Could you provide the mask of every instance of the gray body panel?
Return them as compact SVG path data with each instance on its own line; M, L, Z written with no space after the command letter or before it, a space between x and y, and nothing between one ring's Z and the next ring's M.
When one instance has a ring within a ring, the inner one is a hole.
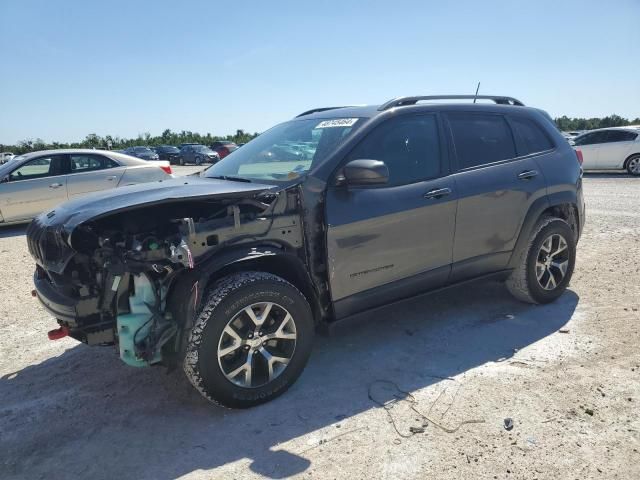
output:
M486 166L468 171L458 172L454 177L459 193L453 254L454 267L452 274L452 281L464 279L474 275L487 273L505 268L515 244L524 218L531 204L546 193L546 186L542 172L533 158L523 158ZM534 177L521 180L517 176L524 172L538 172Z
M442 278L445 282L452 257L452 245L455 223L456 198L454 194L440 199L426 199L423 194L435 188L455 188L452 178L441 178L397 187L363 189L330 188L327 194L327 247L329 262L329 277L332 299L336 301L359 292L443 267Z

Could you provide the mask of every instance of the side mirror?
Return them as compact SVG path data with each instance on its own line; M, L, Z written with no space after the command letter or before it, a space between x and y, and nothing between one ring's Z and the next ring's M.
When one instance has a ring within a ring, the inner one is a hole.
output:
M356 159L346 164L343 169L343 180L339 183L345 183L348 185L379 185L386 184L389 179L389 173L388 168L384 162L378 160L366 159Z
M9 175L6 176L1 178L0 180L0 184L3 183L7 183L9 180Z

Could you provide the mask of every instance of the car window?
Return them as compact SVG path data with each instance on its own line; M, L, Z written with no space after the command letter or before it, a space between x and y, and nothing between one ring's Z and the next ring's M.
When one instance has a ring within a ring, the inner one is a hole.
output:
M577 146L597 144L606 142L608 134L608 131L600 131L596 132L593 132L585 134L575 139L574 144Z
M52 155L35 158L25 163L11 173L9 176L9 181L17 181L34 179L60 175L63 173L64 163L64 155Z
M606 142L608 143L615 142L632 141L636 138L638 134L633 132L620 130L611 130L607 132Z
M70 154L71 166L71 173L77 173L101 170L120 166L117 163L110 159L99 155L83 154Z
M518 133L524 144L525 151L520 153L525 155L550 150L554 148L553 144L544 131L532 120L522 117L510 117L511 121L515 129Z
M512 133L504 117L500 115L469 113L450 113L448 117L453 136L459 169L469 168L516 157L516 151Z
M389 172L389 186L406 184L437 177L441 174L440 147L437 120L434 115L417 115L408 117L402 117L389 120L374 129L349 155L349 160L362 159L382 160L387 165Z

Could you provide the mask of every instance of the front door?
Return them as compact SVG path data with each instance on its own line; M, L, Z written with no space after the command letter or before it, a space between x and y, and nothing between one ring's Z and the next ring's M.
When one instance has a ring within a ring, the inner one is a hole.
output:
M450 269L457 197L453 180L449 175L442 133L437 116L432 114L403 116L388 120L370 133L349 155L346 161L357 159L374 159L384 161L389 169L389 183L383 186L365 187L329 186L326 207L328 261L330 288L337 316L341 317L446 283Z
M0 186L0 210L5 222L9 222L30 219L62 202L67 200L66 174L67 162L66 155L46 155L29 160L12 171Z

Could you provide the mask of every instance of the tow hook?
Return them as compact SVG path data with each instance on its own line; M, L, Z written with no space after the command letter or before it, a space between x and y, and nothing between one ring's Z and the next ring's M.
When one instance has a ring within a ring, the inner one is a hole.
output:
M69 330L66 326L61 326L61 327L49 331L47 335L48 335L49 340L58 340L63 338L69 335Z

